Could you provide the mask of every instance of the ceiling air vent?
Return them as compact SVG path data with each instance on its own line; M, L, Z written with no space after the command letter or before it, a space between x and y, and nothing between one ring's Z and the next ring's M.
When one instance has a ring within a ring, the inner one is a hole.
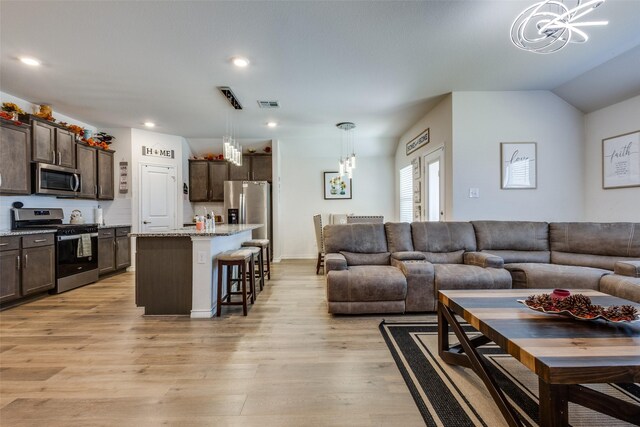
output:
M223 95L235 110L242 110L243 108L239 101L235 95L232 91L231 88L224 86L220 86L222 87L218 87L218 89Z
M270 109L275 108L279 108L280 106L278 101L261 101L259 100L257 101L260 108Z

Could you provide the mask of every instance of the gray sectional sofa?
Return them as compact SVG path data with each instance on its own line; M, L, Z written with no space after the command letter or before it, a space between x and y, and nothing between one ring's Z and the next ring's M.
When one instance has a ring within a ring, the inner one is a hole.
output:
M473 221L469 222L434 222L328 225L324 228L326 257L325 263L329 312L339 314L425 312L435 310L439 289L591 288L640 303L640 223L563 223L496 221Z

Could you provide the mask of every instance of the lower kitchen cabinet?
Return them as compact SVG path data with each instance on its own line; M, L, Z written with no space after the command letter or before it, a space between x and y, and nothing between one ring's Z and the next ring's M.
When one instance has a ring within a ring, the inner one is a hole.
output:
M99 274L103 275L127 268L131 264L130 247L130 239L127 235L131 232L130 227L120 227L116 228L103 228L99 230L98 243L98 256Z
M53 234L32 234L34 235L0 237L0 289L0 303L13 303L25 297L45 292L55 287L55 250Z

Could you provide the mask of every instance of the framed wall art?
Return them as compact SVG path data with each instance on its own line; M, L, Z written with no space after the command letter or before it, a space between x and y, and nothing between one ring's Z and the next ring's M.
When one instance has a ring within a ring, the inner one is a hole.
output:
M421 205L414 205L414 209L413 220L416 221L421 221Z
M415 158L411 161L412 166L413 178L415 180L422 178L421 177L420 158L419 156Z
M418 204L421 203L421 181L416 181L415 183L414 181L414 185L413 192L414 190L413 199L414 204Z
M640 131L633 132L603 139L602 142L602 161L603 189L608 189L634 187L640 186Z
M408 155L422 147L428 144L430 140L430 129L428 128L422 132L417 136L410 141L406 143L406 155Z
M339 172L324 172L324 199L327 200L352 199L352 180L344 177L339 174Z
M534 142L524 142L520 143L501 143L501 189L533 189L537 188L537 144Z

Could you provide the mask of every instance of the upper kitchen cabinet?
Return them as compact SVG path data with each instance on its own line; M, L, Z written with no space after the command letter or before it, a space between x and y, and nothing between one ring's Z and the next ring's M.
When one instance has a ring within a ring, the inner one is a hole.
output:
M37 162L52 164L65 167L75 168L76 164L75 155L75 138L73 133L48 121L31 116L32 134L32 161Z
M272 155L252 155L251 158L251 165L252 181L272 181Z
M31 153L31 136L29 126L25 125L16 125L12 122L1 120L0 127L0 194L31 194L31 188L30 161Z
M189 198L191 202L211 202L224 200L224 181L229 180L229 167L226 161L189 160Z
M95 148L83 144L77 143L75 149L76 149L77 169L81 176L81 183L77 197L84 198L95 199L97 192L97 154Z
M114 199L114 151L97 150L97 199L112 200Z
M229 180L251 180L251 162L249 156L243 155L243 162L241 166L237 166L232 164L229 165Z

